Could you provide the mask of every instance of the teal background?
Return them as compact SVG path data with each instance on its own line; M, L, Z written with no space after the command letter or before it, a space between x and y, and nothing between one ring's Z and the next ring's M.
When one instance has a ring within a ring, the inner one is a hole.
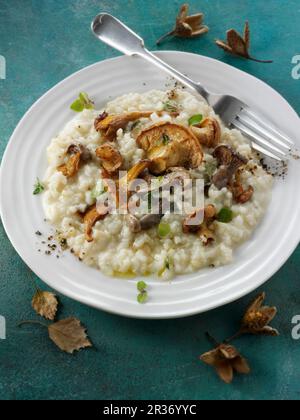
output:
M199 362L198 356L211 347L203 335L208 330L220 340L234 333L245 307L254 294L232 304L205 314L181 320L147 321L126 319L86 307L65 297L61 297L62 308L58 317L78 316L86 326L95 347L72 356L61 353L48 339L46 330L34 326L21 329L16 327L20 320L37 318L31 309L30 302L34 290L32 280L44 287L14 251L1 225L0 230L0 314L7 318L7 341L0 341L0 399L300 399L300 343L291 339L292 317L300 312L299 276L300 248L296 251L283 268L261 289L267 292L268 302L278 306L279 314L273 324L282 332L278 339L247 337L236 343L250 361L253 372L249 377L237 377L231 387L221 383L212 370ZM0 151L2 155L12 131L26 110L47 90L65 77L89 64L118 54L95 40L89 30L90 21L99 11L108 11L122 19L145 38L148 48L156 50L155 40L172 26L181 2L172 0L109 0L0 0L0 54L7 59L7 80L0 80ZM163 44L160 49L188 51L205 55L224 61L264 80L280 92L300 113L300 81L291 79L292 57L300 52L300 0L203 0L190 2L193 12L201 10L206 13L206 22L210 27L210 34L194 40L171 40ZM224 38L225 29L232 27L242 30L245 19L249 19L252 29L252 51L257 58L274 59L274 64L267 65L250 62L228 56L214 45L214 38Z

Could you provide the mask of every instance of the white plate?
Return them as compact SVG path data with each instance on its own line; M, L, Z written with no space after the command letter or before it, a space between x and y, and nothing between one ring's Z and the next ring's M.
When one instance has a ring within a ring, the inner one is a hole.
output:
M171 283L163 283L147 277L150 300L143 306L136 302L136 280L112 279L105 276L98 271L87 267L78 261L70 253L59 259L38 253L36 231L48 232L50 227L45 224L40 196L32 196L32 187L37 176L42 177L46 167L46 148L50 141L73 115L68 107L80 91L87 91L95 100L98 107L103 106L110 98L133 91L145 91L154 88L165 88L166 80L164 75L140 59L122 57L101 62L86 68L63 81L48 92L29 110L17 127L10 140L2 162L0 188L2 222L15 249L30 268L44 281L59 292L86 304L111 312L131 317L150 318L164 318L181 317L202 312L233 301L252 291L266 281L284 264L299 242L300 234L300 196L299 191L300 167L298 162L291 161L287 178L283 181L277 181L274 189L272 203L266 216L251 240L236 252L234 264L217 269L206 269L192 275L179 277ZM299 144L300 123L297 114L279 94L261 81L226 64L198 55L174 52L158 53L165 60L212 90L235 95L264 113L272 119Z

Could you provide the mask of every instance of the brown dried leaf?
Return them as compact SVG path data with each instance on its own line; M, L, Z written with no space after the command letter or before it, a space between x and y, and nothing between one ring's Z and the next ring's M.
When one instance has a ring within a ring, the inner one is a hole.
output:
M58 306L58 301L56 297L53 293L45 291L39 290L38 289L32 300L32 306L35 311L41 316L49 320L53 321L56 315Z
M227 43L221 40L216 40L217 46L221 48L227 52L233 55L241 57L254 61L264 63L271 63L274 61L266 60L268 61L255 59L251 56L249 51L250 47L250 29L249 22L246 22L244 30L243 38L235 29L230 29L227 33Z
M209 28L205 25L203 25L204 16L203 13L193 14L195 15L188 16L189 6L188 4L183 4L180 9L179 13L176 19L176 24L174 29L161 37L157 42L157 46L166 38L170 36L175 36L183 38L191 38L199 36L204 34L208 32Z
M75 351L78 351L83 348L92 347L92 344L87 337L86 330L81 324L79 320L75 318L67 318L69 319L62 320L50 325L48 329L50 339L63 351L71 354Z
M245 24L244 33L244 39L247 50L248 52L250 48L250 28L248 20Z
M238 350L234 346L226 344L220 344L219 346L212 350L200 356L200 360L210 366L213 366L219 376L225 383L229 384L232 382L233 378L234 371L241 374L250 374L250 368L246 359L239 354Z
M242 323L242 331L250 334L261 335L278 336L279 332L275 329L274 329L268 325L275 317L277 313L277 308L273 307L263 306L266 297L264 292L256 297L247 310L243 318Z
M232 29L227 32L227 41L229 46L232 50L234 54L247 58L249 57L248 51L244 40L235 30Z

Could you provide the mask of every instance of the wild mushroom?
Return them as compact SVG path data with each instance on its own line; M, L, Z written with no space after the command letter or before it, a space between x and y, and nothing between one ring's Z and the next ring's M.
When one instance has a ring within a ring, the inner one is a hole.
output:
M203 154L201 146L196 137L191 130L181 125L175 124L168 122L162 122L154 125L141 132L137 139L138 146L147 152L147 157L151 160L150 171L157 175L164 173L169 167L181 166L191 168L199 167L203 158Z
M119 151L114 147L110 144L106 143L96 149L96 155L101 161L103 168L109 173L115 173L121 167L123 163L123 159Z
M234 200L238 203L240 204L244 204L249 201L252 197L254 193L254 188L250 185L245 191L245 189L242 184L241 179L241 172L237 171L234 182L229 187L233 195Z
M128 223L130 230L134 233L138 233L145 230L148 230L156 226L160 223L162 216L161 214L148 214L139 218L133 215L129 215L127 221L128 219Z
M119 115L108 115L103 118L100 115L95 121L95 129L100 132L101 132L103 136L106 141L115 141L117 131L121 128L124 129L130 121L135 121L141 118L148 118L152 115L153 111L148 112L137 112L127 113Z
M191 126L193 132L201 144L209 148L213 148L217 146L220 142L221 138L221 130L219 122L214 118L207 118L199 124Z
M216 208L212 205L209 205L204 208L198 211L198 215L196 211L193 214L186 217L183 222L183 233L195 233L201 238L202 242L206 245L214 241L214 233L212 227L214 221L217 214ZM196 224L192 220L199 217L203 217L202 223Z
M85 162L89 160L91 156L89 150L83 146L75 144L71 144L68 148L66 152L66 156L68 156L68 159L66 163L61 165L56 169L61 172L62 172L65 177L70 178L77 174L79 170L81 162Z
M109 212L109 208L103 204L101 205L94 204L93 206L89 207L83 216L83 221L85 225L85 237L88 242L92 242L93 241L93 237L92 230L97 221L102 220L107 216Z
M212 183L220 190L223 188L225 188L231 184L234 176L239 168L247 163L247 159L235 152L228 146L224 145L220 145L214 150L213 156L217 159L218 163L221 167L216 174L212 177Z

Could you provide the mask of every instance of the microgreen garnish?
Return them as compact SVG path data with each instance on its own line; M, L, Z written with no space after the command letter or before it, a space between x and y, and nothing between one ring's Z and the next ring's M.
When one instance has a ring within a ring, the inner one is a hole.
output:
M163 140L162 138L163 145L167 145L170 141L170 137L166 134L164 133L162 136Z
M134 122L131 127L131 130L133 130L139 126L141 122L142 121L138 120Z
M212 180L212 176L213 176L217 168L217 163L214 161L210 161L212 162L206 162L205 164L204 175L204 179L205 185L210 185Z
M161 238L163 238L169 235L171 231L171 228L169 224L163 222L159 224L158 229L158 233Z
M203 115L199 114L195 114L197 115L193 115L188 121L188 124L191 126L199 124L203 119Z
M222 223L230 223L233 219L233 213L231 209L225 207L221 209L217 216L217 220Z
M170 270L170 261L168 257L167 257L165 261L165 268L168 270Z
M41 182L38 177L37 180L34 186L34 189L33 194L36 195L37 195L43 192L45 188L45 187Z
M94 103L93 103L85 92L81 92L79 95L79 97L72 103L70 107L73 111L77 112L81 112L85 109L94 109Z
M137 284L137 289L139 293L137 297L137 299L138 303L142 304L146 302L148 300L147 285L144 281L139 281Z
M178 104L176 102L169 100L170 101L166 101L163 105L163 107L164 111L171 112L178 112Z

